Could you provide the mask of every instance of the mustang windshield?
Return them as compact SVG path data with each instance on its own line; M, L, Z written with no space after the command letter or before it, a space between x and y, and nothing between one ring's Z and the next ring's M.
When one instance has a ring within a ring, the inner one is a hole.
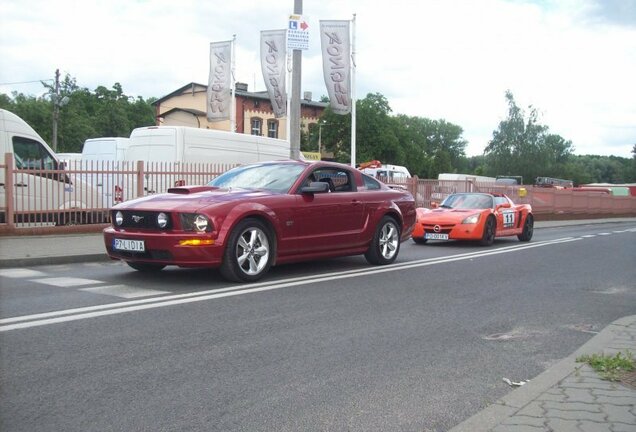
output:
M482 194L454 194L447 197L439 207L445 208L466 209L476 209L493 208L493 200L491 196Z
M301 165L283 164L264 164L260 165L250 165L237 167L221 175L208 183L208 185L223 188L261 189L270 191L283 193L288 191L301 173L302 173L305 167Z

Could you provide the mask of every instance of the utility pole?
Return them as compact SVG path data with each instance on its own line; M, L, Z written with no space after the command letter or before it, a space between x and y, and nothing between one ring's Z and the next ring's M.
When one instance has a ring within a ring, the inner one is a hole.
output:
M57 135L59 115L60 102L59 98L60 94L60 85L59 80L60 74L59 69L56 69L55 76L55 84L53 97L53 113L52 136L52 148L54 152L57 152Z
M292 58L292 89L289 119L290 123L290 143L291 151L290 158L294 160L300 160L300 119L301 109L300 105L301 101L301 77L302 51L294 48ZM302 15L302 0L294 0L294 14L298 15Z

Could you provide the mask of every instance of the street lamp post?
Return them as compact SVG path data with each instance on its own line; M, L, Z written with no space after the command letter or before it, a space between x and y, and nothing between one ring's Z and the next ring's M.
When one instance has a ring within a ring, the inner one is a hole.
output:
M318 147L318 152L321 159L321 136L322 126L326 126L328 124L321 121L318 124L319 128Z

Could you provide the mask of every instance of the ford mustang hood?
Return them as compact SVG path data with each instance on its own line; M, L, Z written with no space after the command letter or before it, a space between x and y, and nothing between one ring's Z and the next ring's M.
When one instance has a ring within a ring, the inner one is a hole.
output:
M231 189L222 189L204 186L191 187L171 188L169 193L151 195L122 203L116 206L117 209L156 210L191 212L211 205L246 200L261 198L277 194L273 192L261 190Z

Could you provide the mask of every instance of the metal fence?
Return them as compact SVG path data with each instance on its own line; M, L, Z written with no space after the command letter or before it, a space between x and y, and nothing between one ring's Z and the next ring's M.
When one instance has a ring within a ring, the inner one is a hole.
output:
M13 154L5 154L4 163L0 165L0 176L3 186L0 190L0 234L41 233L72 231L96 231L103 225L109 223L109 209L114 205L124 201L152 194L165 192L171 187L175 186L204 184L235 165L228 164L190 163L167 163L92 161L71 161L56 169L27 161L21 161L20 168L14 167Z
M45 166L34 166L26 161L21 161L21 168L15 168L13 154L6 154L0 168L0 176L4 187L0 189L0 234L31 234L65 232L96 232L109 222L109 208L123 201L152 194L165 192L172 186L205 184L215 177L233 167L233 165L198 163L147 163L141 162L71 161L61 169L49 169ZM409 190L414 195L417 207L431 207L433 202L440 203L449 193L468 192L504 193L514 201L532 204L534 214L543 215L570 215L574 217L581 215L636 216L636 196L614 196L597 192L576 192L570 189L535 188L530 186L515 186L464 180L458 181L419 179L414 177L398 185Z

